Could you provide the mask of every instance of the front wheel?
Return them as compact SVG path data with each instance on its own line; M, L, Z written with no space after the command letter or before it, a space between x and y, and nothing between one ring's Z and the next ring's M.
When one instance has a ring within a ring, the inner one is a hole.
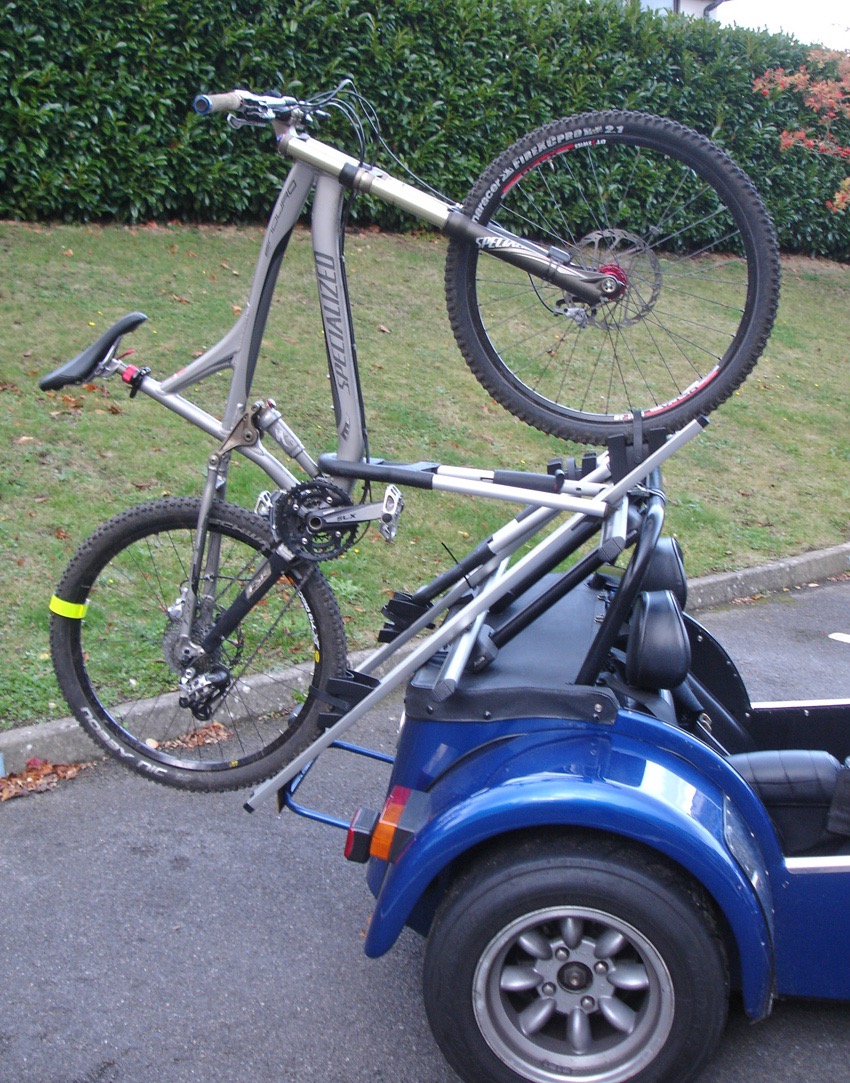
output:
M728 995L725 957L712 914L702 893L665 862L619 841L592 838L531 842L496 850L461 876L442 903L429 938L424 971L425 1004L431 1027L445 1056L463 1079L473 1083L685 1083L696 1076L719 1040L725 1021Z
M51 644L55 671L64 696L81 725L109 754L147 778L185 789L211 791L253 785L277 772L319 734L318 717L327 680L345 670L344 626L328 583L314 566L294 564L211 655L195 662L189 675L184 655L187 594L200 500L175 497L138 506L103 524L77 551L58 586L51 621ZM206 549L208 564L197 593L196 611L190 615L190 639L198 643L253 577L273 540L265 519L224 502L214 504L209 520ZM186 677L195 677L194 692L187 692Z
M481 175L462 208L473 221L525 239L546 250L553 261L602 272L622 283L620 298L592 307L457 238L450 241L446 267L446 292L450 320L461 351L475 376L497 401L521 419L555 436L592 443L631 432L638 411L644 427L673 431L724 401L749 373L765 345L776 312L780 279L778 251L772 224L753 185L718 146L675 122L638 113L602 112L569 117L536 130L514 144Z

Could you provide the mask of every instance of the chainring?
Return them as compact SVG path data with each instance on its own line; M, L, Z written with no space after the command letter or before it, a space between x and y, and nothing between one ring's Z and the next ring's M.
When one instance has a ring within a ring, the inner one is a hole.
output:
M315 480L296 485L288 491L276 493L271 499L270 520L275 537L297 556L317 562L338 558L355 543L359 527L358 523L325 524L319 513L335 509L354 506L348 494L330 482Z

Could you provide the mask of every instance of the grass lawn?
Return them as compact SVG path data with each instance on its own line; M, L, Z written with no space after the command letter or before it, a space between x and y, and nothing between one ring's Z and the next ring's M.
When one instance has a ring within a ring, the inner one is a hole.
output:
M47 601L72 552L100 521L130 505L163 495L199 493L211 440L142 396L130 401L120 380L45 395L36 388L39 377L86 346L121 314L140 308L150 321L124 341L157 376L166 376L216 341L230 325L247 292L261 230L250 228L40 226L0 222L0 435L5 459L0 481L0 588L6 611L0 635L0 726L65 715L47 653ZM783 297L774 335L758 368L702 435L667 467L668 528L681 538L690 575L743 567L845 541L850 529L850 266L793 257L784 261ZM444 241L431 235L395 236L368 231L350 236L347 251L372 454L394 459L431 459L463 465L541 470L552 456L581 453L519 423L490 400L466 369L449 330L442 291ZM351 646L367 645L380 625L379 609L392 589L410 589L448 564L447 548L458 555L514 512L509 505L408 491L399 536L390 547L371 529L344 559L324 566L348 623ZM311 450L332 450L334 433L307 233L298 232L284 266L254 386L255 397L273 397ZM230 498L252 507L265 476L236 457ZM224 397L223 382L204 393L208 406Z

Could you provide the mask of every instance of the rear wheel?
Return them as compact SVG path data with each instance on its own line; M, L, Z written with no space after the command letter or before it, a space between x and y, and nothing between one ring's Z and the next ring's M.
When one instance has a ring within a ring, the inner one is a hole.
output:
M701 892L665 863L616 841L588 839L548 843L530 843L499 850L461 876L445 899L434 922L426 954L424 984L426 1010L437 1042L459 1075L470 1083L640 1083L686 1082L696 1076L716 1045L725 1023L728 996L725 957L711 913Z
M607 273L625 285L620 298L591 307L456 238L450 242L446 268L446 292L451 323L462 353L479 382L510 412L544 431L563 438L597 443L632 430L634 411L644 414L644 425L672 431L723 402L745 378L765 346L778 303L780 260L769 216L752 184L721 150L705 138L673 122L637 113L603 112L566 118L534 131L513 145L482 174L462 208L473 221L516 234L546 248L553 260Z
M200 502L195 499L168 499L139 506L104 523L78 550L59 584L51 622L51 641L55 671L64 695L81 725L104 749L128 767L156 781L193 790L221 790L256 784L279 770L319 734L318 719L326 680L343 672L345 664L345 629L329 586L315 565L294 564L211 655L194 662L191 675L184 657L183 620ZM218 574L203 578L189 639L199 642L257 572L272 541L267 521L234 505L216 503L210 515L207 552L218 552ZM187 691L186 677L195 677L193 691Z

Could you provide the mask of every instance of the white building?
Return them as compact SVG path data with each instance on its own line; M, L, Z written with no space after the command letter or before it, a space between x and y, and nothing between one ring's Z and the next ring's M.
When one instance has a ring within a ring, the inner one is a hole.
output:
M641 6L647 10L666 11L711 19L717 19L716 9L726 0L641 0Z

